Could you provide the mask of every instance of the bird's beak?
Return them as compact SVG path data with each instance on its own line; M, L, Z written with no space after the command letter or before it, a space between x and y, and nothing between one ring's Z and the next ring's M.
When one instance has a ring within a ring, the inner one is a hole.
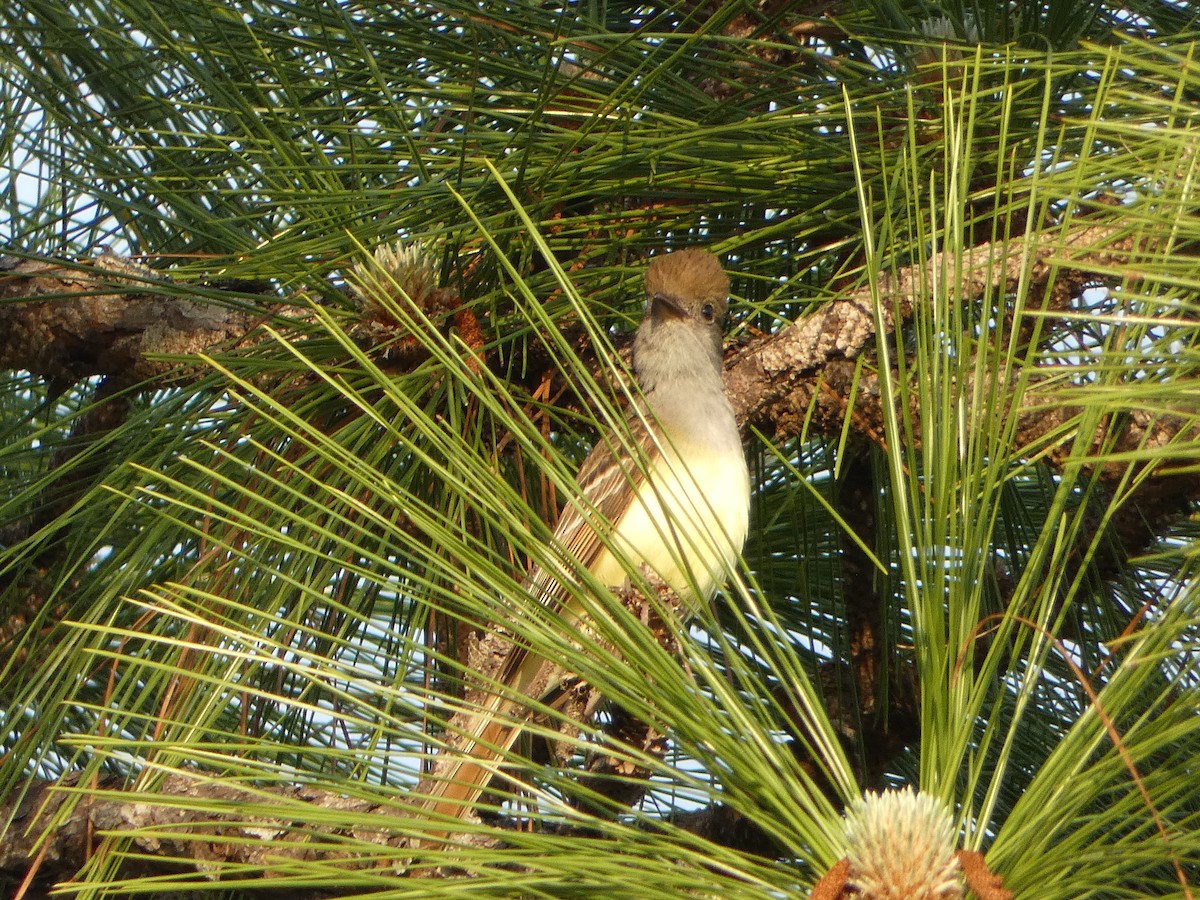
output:
M651 313L658 319L684 319L688 317L688 313L681 303L675 297L657 291L651 298Z

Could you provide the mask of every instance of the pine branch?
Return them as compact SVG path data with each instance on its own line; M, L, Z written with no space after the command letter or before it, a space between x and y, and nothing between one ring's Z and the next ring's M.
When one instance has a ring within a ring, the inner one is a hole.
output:
M246 304L230 296L228 304L204 303L162 292L165 276L107 251L94 260L81 262L0 258L0 367L25 370L50 379L74 381L91 376L112 376L127 384L163 376L177 365L154 356L194 354L248 333L256 318L234 306Z

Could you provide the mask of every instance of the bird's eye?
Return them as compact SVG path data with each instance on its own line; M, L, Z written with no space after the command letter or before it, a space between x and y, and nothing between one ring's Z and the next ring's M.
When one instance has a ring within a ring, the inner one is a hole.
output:
M714 321L715 315L714 305L710 304L705 304L701 309L701 316L706 323L710 323Z

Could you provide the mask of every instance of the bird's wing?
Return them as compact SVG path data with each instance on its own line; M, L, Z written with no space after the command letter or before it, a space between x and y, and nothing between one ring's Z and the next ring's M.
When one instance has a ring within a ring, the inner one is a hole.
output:
M605 435L586 457L577 475L581 500L565 504L552 540L566 559L577 561L582 570L594 570L600 555L607 549L606 539L618 525L629 505L630 498L636 496L660 453L659 445L642 417L631 413L629 435L625 442L613 435ZM561 575L536 566L526 577L525 585L543 605L559 609L568 593L560 582Z
M567 559L577 560L582 569L592 570L602 553L606 551L606 537L617 527L629 504L629 498L637 495L660 450L658 444L640 416L630 414L630 443L623 445L613 436L602 437L585 459L577 476L582 500L565 504L552 540ZM528 649L520 643L512 643L496 678L499 683L532 699L541 700L556 688L565 671L559 663L534 657L531 665ZM530 595L555 612L562 610L571 593L561 582L571 574L535 566L527 575L524 584ZM637 455L631 457L626 448L632 448Z
M488 682L503 685L507 690L482 689L483 699L470 709L455 714L447 723L447 747L437 758L431 772L414 791L431 819L462 817L468 813L499 770L499 763L515 742L531 712L519 699L543 700L559 686L566 671L560 662L532 655L522 643L508 643L502 659L486 674ZM630 497L636 496L660 450L644 419L635 413L630 415L632 445L621 445L615 437L603 437L583 462L577 477L583 500L566 503L553 537L564 555L591 571L606 548L606 539L627 509ZM569 573L551 571L537 566L529 572L524 583L530 595L549 608L561 611L571 595L561 582ZM429 836L434 840L449 837L453 830L437 831ZM631 446L637 455L631 457L625 446Z

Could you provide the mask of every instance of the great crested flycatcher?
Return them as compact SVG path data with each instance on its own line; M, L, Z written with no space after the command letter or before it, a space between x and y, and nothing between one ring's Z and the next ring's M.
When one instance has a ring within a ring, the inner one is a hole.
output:
M747 533L750 499L748 471L735 418L722 386L721 330L730 284L715 255L695 247L653 258L645 274L646 310L633 342L633 368L643 394L628 415L629 442L613 437L599 441L578 472L582 500L566 504L553 538L560 550L588 570L600 584L617 587L626 580L629 564L646 566L677 594L686 608L707 602L738 557ZM415 796L432 818L458 818L468 815L531 715L519 699L545 700L569 674L559 662L537 656L515 643L508 645L498 680L510 691L489 693L484 703L452 717L447 727L447 747L436 758L431 773L415 788ZM565 573L534 567L523 582L530 596L559 612L566 622L583 627L582 610L572 605L560 583Z

